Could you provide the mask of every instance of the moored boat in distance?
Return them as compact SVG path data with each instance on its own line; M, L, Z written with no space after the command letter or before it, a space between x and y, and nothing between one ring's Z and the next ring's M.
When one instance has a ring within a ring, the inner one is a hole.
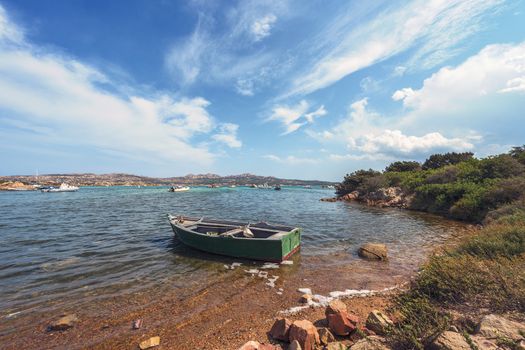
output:
M274 190L280 191L281 189L281 188L280 184L277 184L274 188Z
M45 187L41 189L41 192L75 192L79 190L79 187L75 186L72 186L65 183L62 183L59 188L51 186L49 187Z
M263 222L252 223L224 220L209 219L194 217L168 215L168 219L175 234L181 242L193 248L210 253L234 257L265 261L280 262L287 259L300 249L301 235L301 228Z
M190 189L190 187L186 186L173 186L168 189L169 192L180 192L189 191Z

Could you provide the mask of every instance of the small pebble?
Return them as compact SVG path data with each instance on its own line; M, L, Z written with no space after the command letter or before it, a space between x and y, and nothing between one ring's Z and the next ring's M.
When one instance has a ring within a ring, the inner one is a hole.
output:
M142 324L142 319L136 319L138 320L134 320L132 326L133 329L137 329L141 328Z

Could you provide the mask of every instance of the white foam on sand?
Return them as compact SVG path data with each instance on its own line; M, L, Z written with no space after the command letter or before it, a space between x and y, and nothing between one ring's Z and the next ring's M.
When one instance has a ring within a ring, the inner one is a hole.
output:
M310 295L312 294L312 290L309 288L299 288L297 291L304 294L310 294Z
M285 260L281 262L281 265L293 265L294 262L291 260Z
M277 269L279 268L279 264L273 263L264 263L261 267L261 269Z
M272 275L272 277L271 278L267 278L268 282L265 284L271 287L272 288L276 287L275 286L275 284L276 280L280 277L278 276Z
M243 270L247 273L253 275L251 276L256 276L263 279L267 280L266 285L272 288L276 287L275 286L275 283L279 277L280 276L272 275L270 278L268 271L262 271L258 269L251 269L247 270ZM282 294L282 290L281 288L279 292L278 294Z
M235 262L230 265L225 264L224 266L226 269L230 269L233 270L237 267L239 267L243 264L241 263Z
M312 294L311 289L309 288L299 288L298 291L305 294L311 294L312 298L308 300L306 304L301 306L292 307L279 313L283 314L288 315L294 314L308 308L313 307L326 307L330 301L337 299L344 298L349 298L371 296L379 294L383 294L401 287L398 285L395 286L386 288L379 290L368 290L364 289L362 290L348 289L344 291L334 291L330 292L328 296L325 296L317 294Z

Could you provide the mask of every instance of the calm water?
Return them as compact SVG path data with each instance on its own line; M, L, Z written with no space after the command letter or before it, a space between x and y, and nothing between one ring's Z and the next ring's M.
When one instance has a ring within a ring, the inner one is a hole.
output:
M44 309L60 303L73 303L86 297L101 298L163 284L173 288L210 279L228 261L194 251L183 246L174 238L166 217L166 213L183 213L189 215L248 220L261 220L303 227L302 261L307 262L309 257L342 253L354 260L357 245L369 241L387 242L394 261L412 260L421 245L430 246L449 234L455 224L429 216L402 211L374 209L339 202L333 203L320 202L319 198L331 196L332 191L319 189L285 188L281 191L235 188L213 189L195 188L188 192L168 193L167 188L101 187L97 188L83 188L75 193L0 192L0 318L18 312Z

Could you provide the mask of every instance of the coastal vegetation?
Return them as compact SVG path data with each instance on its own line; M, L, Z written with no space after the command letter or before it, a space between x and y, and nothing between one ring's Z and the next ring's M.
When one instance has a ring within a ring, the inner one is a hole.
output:
M510 152L481 159L475 158L472 153L449 153L432 155L422 164L415 162L394 162L382 172L371 170L359 170L347 175L337 189L338 196L357 200L370 198L387 188L395 187L402 193L403 207L484 225L475 235L469 237L457 246L432 256L412 283L409 289L398 296L391 311L400 320L389 329L389 337L397 349L423 349L454 324L468 341L475 328L474 320L485 314L497 313L510 315L515 318L523 319L525 314L525 146L513 148ZM519 341L502 337L495 340L498 346L511 349L519 348Z

